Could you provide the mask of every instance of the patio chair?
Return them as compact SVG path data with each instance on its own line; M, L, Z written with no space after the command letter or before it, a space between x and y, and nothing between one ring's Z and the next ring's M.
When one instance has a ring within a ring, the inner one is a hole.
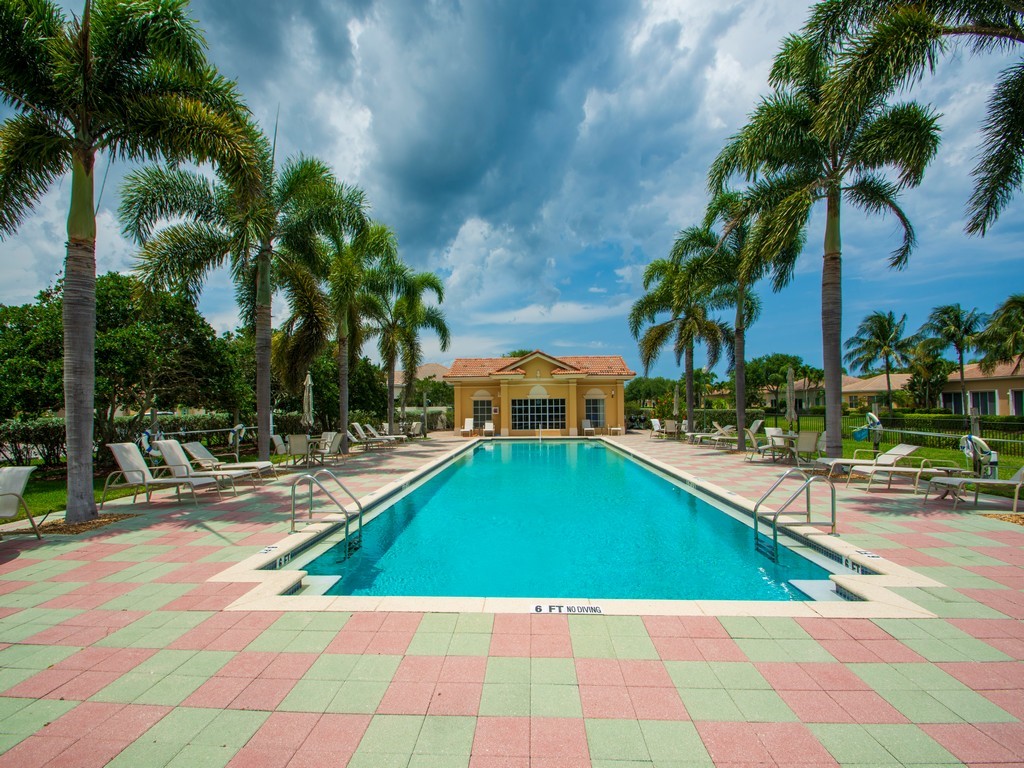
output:
M108 489L133 486L133 504L140 487L144 490L148 503L154 490L161 488L175 488L179 502L181 486L187 486L193 494L193 501L198 505L198 500L195 489L205 487L216 489L220 498L220 484L213 477L157 477L145 461L136 443L113 443L106 445L112 452L119 469L109 474L105 482L100 505L102 510ZM166 472L170 467L165 466L155 468L155 472ZM124 482L118 483L117 478L122 478Z
M410 424L408 435L410 438L423 437L422 427L422 423L419 421L415 421Z
M975 485L974 503L977 507L980 487L984 486L1008 488L1014 488L1014 495L1012 513L1017 514L1021 489L1024 484L1024 465L1015 472L1011 478L1004 480L992 478L962 477L955 477L941 476L929 478L926 489L924 501L928 502L928 496L934 485L943 491L937 498L943 498L952 492L954 500L954 511L967 484Z
M310 445L310 455L312 459L323 465L328 458L337 457L343 457L341 450L341 445L343 437L342 433L333 431L325 434L331 435L329 441L325 443L322 435L320 442Z
M828 476L832 477L838 467L844 467L851 468L857 466L894 466L898 460L910 455L917 450L919 446L908 444L899 444L881 453L868 449L855 449L853 458L818 458L818 463L828 466L829 470ZM860 458L865 454L874 454L872 458Z
M914 493L917 493L922 479L929 482L937 476L946 477L954 475L966 475L969 482L973 476L973 471L965 468L952 461L924 459L918 466L901 465L875 466L852 466L845 486L849 486L855 475L862 475L868 478L868 482L865 490L870 491L872 484L877 477L887 477L887 489L891 489L894 477L907 477L912 480Z
M397 435L393 435L386 433L380 433L371 424L365 424L364 426L367 432L373 437L385 440L391 440L397 443L404 443L408 438L403 434Z
M752 429L748 428L745 432L747 443L747 450L746 461L752 461L754 456L760 454L762 448L767 448L769 442L767 438L763 444Z
M666 419L663 429L665 438L673 437L678 439L680 432L679 424L676 420Z
M286 448L285 455L290 457L292 464L297 466L300 460L308 464L309 458L309 450L310 442L308 436L304 434L289 434L285 440Z
M460 431L460 436L472 436L474 431L474 422L473 418L466 418L464 423L464 427Z
M361 442L365 444L387 447L394 447L395 441L391 439L385 438L378 436L376 437L367 435L363 428L363 426L356 422L352 422L351 427L355 431Z
M752 434L757 435L759 432L764 422L764 419L756 419L749 427L749 429Z
M234 456L234 454L214 454L199 441L183 443L183 448L202 469L211 470L227 470L242 469L251 471L258 477L262 477L264 472L269 471L272 476L276 475L276 469L274 463L270 461L236 462L230 463L220 461L221 456Z
M589 419L583 419L581 422L581 429L584 436L590 435L592 436L596 436L596 431Z
M487 421L482 430L482 435L486 437L489 432L491 437L495 437L495 427L493 422Z
M283 438L277 434L272 434L271 437L272 448L275 455L287 455L287 448Z
M653 417L651 420L652 425L652 429L650 437L652 439L658 436L665 438L665 431L659 419Z
M234 479L248 478L256 488L255 476L258 472L246 469L222 470L197 470L193 467L180 443L176 440L160 440L154 442L157 448L161 452L165 465L170 467L172 475L177 478L198 477L209 477L219 482L223 480L230 482L233 493L237 494L234 484Z
M817 454L819 433L815 431L800 431L794 443L790 449L790 453L794 459L794 463L798 466L802 466L802 459L806 458L806 464L813 464Z
M18 514L19 508L23 508L37 539L41 539L41 534L23 497L29 477L36 468L34 465L26 467L6 467L0 468L0 518L14 518Z
M766 427L764 430L766 442L762 444L758 441L757 447L751 451L748 460L752 460L755 453L763 458L770 453L773 461L776 461L779 455L788 455L788 449L785 441L782 437L784 429L775 427Z

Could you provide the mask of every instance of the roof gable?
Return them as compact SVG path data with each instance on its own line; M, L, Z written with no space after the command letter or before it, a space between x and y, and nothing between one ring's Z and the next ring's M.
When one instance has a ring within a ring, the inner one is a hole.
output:
M494 373L520 373L522 368L527 364L537 359L541 359L551 364L557 369L575 369L575 367L557 358L555 358L539 350L536 350L526 355L512 361L506 366Z

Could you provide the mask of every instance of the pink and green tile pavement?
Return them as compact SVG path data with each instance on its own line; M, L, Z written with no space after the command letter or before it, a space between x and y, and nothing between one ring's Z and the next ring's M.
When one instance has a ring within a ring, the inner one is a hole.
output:
M9 537L0 543L0 767L249 768L351 767L604 768L711 766L1024 766L1024 529L940 502L926 505L905 487L885 491L839 490L841 537L931 578L943 586L895 590L937 616L926 619L716 616L648 616L225 610L253 585L209 579L287 535L287 478L236 498L179 505L167 498L134 508L145 514L77 537ZM780 473L778 465L745 463L739 455L627 434L614 440L752 499ZM395 450L352 457L338 471L361 496L454 448L454 438L439 437Z

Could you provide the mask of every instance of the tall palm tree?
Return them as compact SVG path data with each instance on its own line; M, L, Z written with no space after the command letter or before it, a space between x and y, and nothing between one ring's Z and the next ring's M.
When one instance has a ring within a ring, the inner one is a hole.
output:
M339 396L339 424L343 432L342 452L348 452L349 373L350 365L360 352L362 340L362 316L361 303L365 301L365 274L372 266L385 267L397 264L397 240L391 228L379 223L372 223L350 238L340 236L338 230L323 243L327 249L326 267L320 275L300 264L294 264L282 274L282 283L292 311L276 341L275 360L286 381L297 387L313 359L333 342L338 366Z
M684 366L687 420L692 430L694 423L694 355L696 343L704 344L707 354L707 367L712 368L720 361L723 348L729 352L731 368L732 342L731 330L726 324L712 317L709 313L722 306L721 297L709 297L686 270L685 262L680 258L656 259L646 268L643 279L646 293L635 302L628 317L629 328L634 338L638 340L640 357L646 375L666 344L671 341L677 367L682 362ZM669 319L658 322L657 317L669 313Z
M956 353L961 389L963 413L965 417L969 414L970 406L967 396L964 369L964 360L965 354L978 348L978 335L985 325L986 317L975 309L965 310L958 304L944 305L934 308L919 333L923 336L929 336L939 340L942 350L952 347Z
M444 289L443 282L433 273L413 271L402 262L383 265L369 271L365 279L367 291L363 305L366 337L377 339L379 352L387 370L388 408L388 427L390 433L394 433L394 394L396 365L400 359L406 370L415 370L422 356L420 334L425 329L433 330L439 337L441 349L446 351L450 342L450 332L440 307L424 302L428 293L432 293L439 303L443 302Z
M0 100L15 111L0 127L0 237L13 232L47 190L70 171L70 194L64 278L64 380L68 470L67 521L77 523L96 516L93 485L96 224L93 177L97 155L134 160L164 157L176 161L219 161L223 172L244 187L250 177L253 151L242 125L245 109L233 83L219 76L206 61L203 37L187 14L187 0L155 0L127 3L116 0L86 0L81 18L67 19L57 3L47 0L0 0Z
M988 324L978 337L978 346L984 354L981 364L982 369L988 372L992 370L996 364L1006 362L1014 364L1013 373L1019 372L1024 364L1024 293L1019 293L1010 296L999 306L990 318Z
M746 194L750 209L758 214L765 252L772 254L792 253L790 246L804 232L815 203L826 203L822 274L822 343L827 425L841 424L842 357L841 206L844 201L868 213L892 213L902 227L904 241L890 254L890 266L899 269L905 265L916 241L913 228L897 201L902 188L917 186L939 143L935 113L914 103L886 105L887 92L877 92L858 110L844 115L844 122L827 136L816 127L821 107L821 97L829 79L828 61L808 39L794 35L786 39L773 65L769 81L775 90L757 106L747 125L731 139L713 163L709 176L709 189L718 193L734 173L755 181ZM773 262L774 284L777 289L789 282L796 261L780 257ZM841 429L827 427L827 455L838 458L842 452ZM893 181L880 173L885 167L893 170L899 180Z
M807 26L809 35L825 50L838 53L836 76L825 89L820 127L824 130L846 123L845 113L862 109L877 92L912 84L935 66L938 59L965 46L973 53L1011 54L1012 60L994 85L981 131L983 144L973 173L975 185L967 207L967 232L984 235L1024 181L1024 61L1015 45L1024 44L1024 5L1006 0L932 0L923 3L906 0L823 0L816 5Z
M197 301L208 272L226 263L230 268L245 321L254 325L255 335L258 448L261 459L269 458L271 418L271 302L275 276L289 262L297 260L314 266L322 257L318 235L336 230L340 224L352 231L365 226L365 204L362 191L337 184L330 169L318 159L299 156L276 168L273 146L257 129L251 128L259 157L259 184L251 195L242 195L231 180L220 175L215 183L192 171L177 167L147 167L128 174L123 190L120 214L124 231L142 245L138 269L145 284L175 289Z
M844 359L847 363L864 371L882 363L886 378L886 405L891 414L892 407L891 371L894 366L905 367L914 353L915 339L903 337L907 318L905 313L898 320L892 310L886 312L876 311L871 313L860 323L854 336L846 341L845 347L848 351Z

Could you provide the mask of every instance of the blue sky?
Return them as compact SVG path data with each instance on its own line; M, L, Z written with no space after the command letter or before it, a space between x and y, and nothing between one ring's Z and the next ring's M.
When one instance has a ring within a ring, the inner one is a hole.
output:
M278 155L315 154L331 164L340 178L366 189L375 217L396 229L405 261L444 277L452 346L442 353L433 338L425 338L426 360L446 363L456 356L495 356L516 348L540 348L552 354L620 354L639 372L638 355L625 321L647 263L668 253L676 232L703 216L706 169L727 138L738 130L766 88L767 73L782 36L800 28L811 5L789 0L723 0L531 2L434 2L194 0L191 7L209 42L211 58L225 75L237 79L255 115L269 132L279 111ZM989 312L1011 292L1023 290L1019 267L1024 197L1018 196L984 240L963 235L964 208L990 84L1013 59L954 52L913 93L942 113L943 144L920 189L905 193L904 202L920 241L907 270L892 273L884 264L899 237L892 219L866 219L848 208L843 215L844 339L874 309L904 313L915 330L934 305L957 302ZM821 366L820 295L821 216L815 215L793 284L777 295L762 285L763 315L748 333L748 357L786 351ZM55 279L62 267L68 188L66 180L45 197L18 234L0 243L0 303L24 303ZM134 249L120 234L115 214L124 164L112 165L99 208L98 269L131 270ZM212 275L200 307L218 331L238 324L228 275ZM680 373L667 351L650 373L674 377ZM285 316L283 301L276 301L275 323Z

